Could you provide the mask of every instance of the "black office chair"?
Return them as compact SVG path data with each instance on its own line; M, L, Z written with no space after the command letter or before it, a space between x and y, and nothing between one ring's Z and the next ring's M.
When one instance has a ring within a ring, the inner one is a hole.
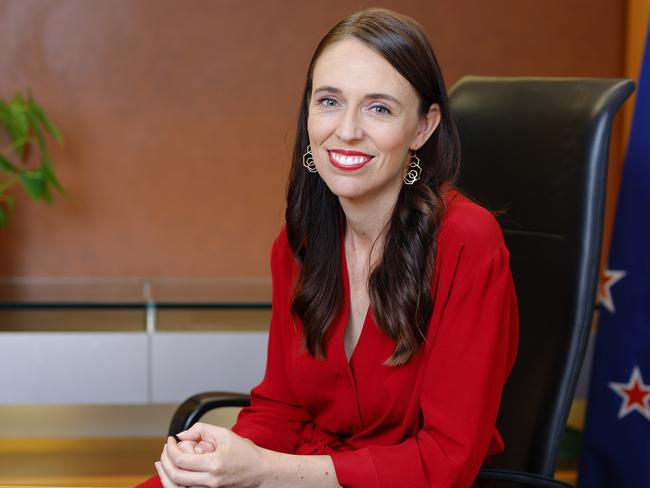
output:
M511 256L511 267L517 291L520 313L520 339L518 360L505 388L497 424L506 444L505 452L490 467L480 470L479 479L542 487L566 487L571 486L553 479L559 442L564 431L588 337L596 295L603 224L610 132L615 114L634 89L633 81L616 79L504 78L465 77L450 92L452 111L458 122L463 152L463 162L458 187L491 210L505 211L499 218ZM171 422L170 436L188 428L208 410L225 406L246 406L250 402L247 395L211 392L192 396L179 407Z

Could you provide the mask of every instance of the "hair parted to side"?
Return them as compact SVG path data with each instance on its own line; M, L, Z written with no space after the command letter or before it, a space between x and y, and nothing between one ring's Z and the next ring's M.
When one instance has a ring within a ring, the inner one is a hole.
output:
M460 142L451 116L447 95L439 65L429 42L420 25L412 19L385 9L373 8L356 13L340 22L326 34L317 47L310 63L300 110L287 196L286 227L290 246L300 267L290 312L302 321L305 347L315 357L324 356L328 331L341 309L343 301L343 288L341 269L341 247L345 218L337 197L330 191L318 174L309 173L302 165L302 157L309 143L307 125L314 66L325 49L336 42L351 38L359 40L385 58L415 88L420 100L420 112L423 117L434 102L440 105L441 121L436 131L418 151L422 173L419 182L402 187L395 208L384 232L385 240L382 257L371 273L369 280L370 306L380 329L395 342L395 350L385 364L396 366L405 364L423 343L433 309L431 290L436 249L436 237L444 209L442 195L445 185L455 180L460 160Z

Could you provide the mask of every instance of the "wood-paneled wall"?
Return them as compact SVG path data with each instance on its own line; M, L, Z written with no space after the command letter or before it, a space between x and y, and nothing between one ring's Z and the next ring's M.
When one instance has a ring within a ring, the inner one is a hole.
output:
M245 277L268 276L269 247L283 220L284 192L298 103L307 63L318 40L334 23L355 10L378 2L334 0L301 1L173 0L0 0L0 97L6 98L29 86L60 127L66 139L65 147L54 151L56 164L70 198L58 198L52 207L19 199L8 228L0 231L0 276L189 276ZM624 68L625 3L608 0L491 1L459 0L386 0L380 5L397 9L418 19L431 37L449 85L465 74L576 76L622 76Z

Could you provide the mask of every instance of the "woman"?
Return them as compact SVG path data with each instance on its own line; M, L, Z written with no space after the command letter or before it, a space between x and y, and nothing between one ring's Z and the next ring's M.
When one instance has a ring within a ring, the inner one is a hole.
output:
M467 487L473 484L479 467L504 448L495 424L502 388L515 359L517 335L517 309L506 249L499 226L491 214L456 192L451 185L458 167L459 145L438 63L420 26L409 18L385 10L373 9L354 14L334 27L320 42L309 67L301 109L289 186L286 225L275 242L272 253L273 307L267 368L263 382L253 390L251 407L242 410L232 431L200 423L167 442L156 468L163 486L441 487Z

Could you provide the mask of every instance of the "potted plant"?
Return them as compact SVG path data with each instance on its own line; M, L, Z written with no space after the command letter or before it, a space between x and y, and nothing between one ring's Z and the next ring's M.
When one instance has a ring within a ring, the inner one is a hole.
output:
M52 199L53 188L62 194L66 194L55 174L46 139L47 133L61 145L64 141L59 131L29 92L26 96L19 94L8 102L0 100L0 226L6 226L8 219L8 211L13 206L14 198L7 192L19 183L28 195L35 200L40 199L50 203Z

